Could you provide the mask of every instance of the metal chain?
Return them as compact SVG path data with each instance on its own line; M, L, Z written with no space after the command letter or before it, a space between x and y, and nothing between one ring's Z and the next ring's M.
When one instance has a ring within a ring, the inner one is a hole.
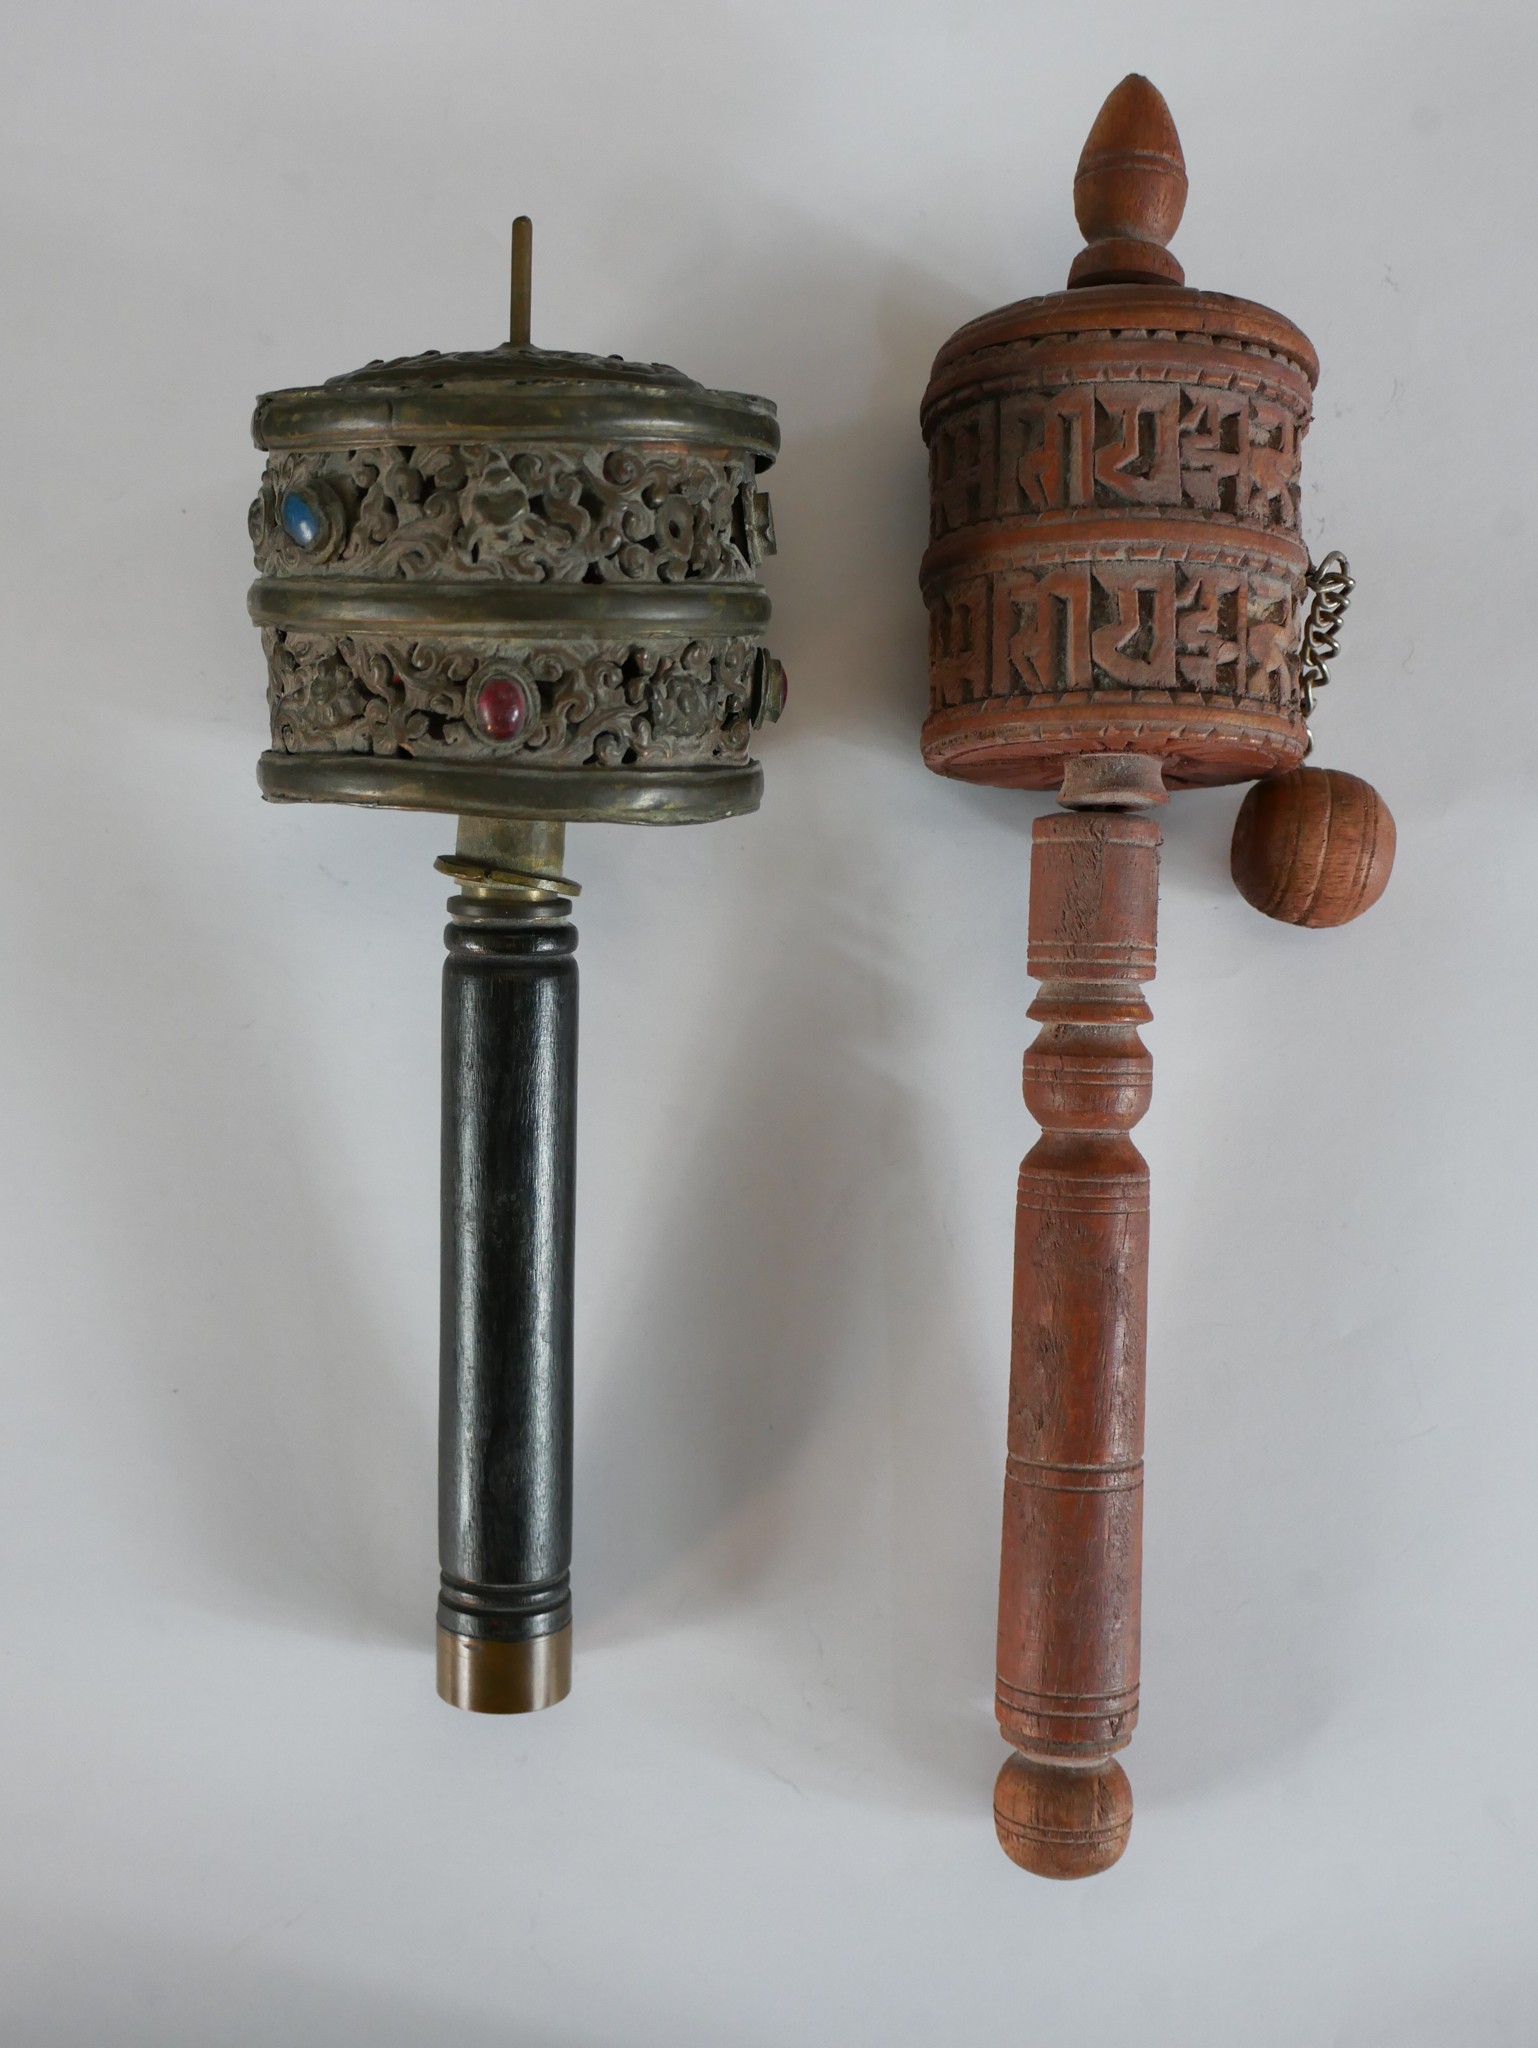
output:
M1339 551L1330 551L1317 566L1311 563L1305 579L1314 596L1302 634L1300 679L1303 716L1306 720L1314 710L1317 690L1329 682L1328 665L1339 651L1339 633L1354 585L1345 556Z

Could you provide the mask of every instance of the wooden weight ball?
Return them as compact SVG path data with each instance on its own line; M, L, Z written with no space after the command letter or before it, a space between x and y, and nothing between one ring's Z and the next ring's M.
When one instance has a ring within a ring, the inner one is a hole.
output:
M1362 914L1382 896L1392 870L1396 839L1394 820L1381 795L1367 782L1340 770L1303 767L1258 781L1247 793L1236 818L1231 851L1231 873L1239 892L1256 910L1281 921L1312 928L1341 926Z

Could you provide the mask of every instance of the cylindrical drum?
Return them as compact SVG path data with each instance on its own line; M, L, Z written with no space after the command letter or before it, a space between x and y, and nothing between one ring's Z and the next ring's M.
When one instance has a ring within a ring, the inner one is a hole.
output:
M708 390L671 368L507 344L489 351L377 363L321 386L272 392L259 401L252 431L270 458L250 519L259 576L249 602L267 648L272 742L259 767L263 793L277 800L330 800L505 817L691 823L756 809L763 778L750 753L754 727L779 715L785 677L762 641L771 609L758 572L774 543L769 501L757 481L780 445L773 405L750 395Z
M1309 340L1284 317L1250 302L1170 284L1101 284L1023 301L966 325L940 350L921 413L931 464L931 541L920 573L931 620L931 707L921 743L929 767L964 779L1031 788L1055 787L1072 753L1132 750L1161 755L1168 787L1243 780L1298 763L1307 745L1298 684L1307 552L1299 533L1299 455L1318 365Z

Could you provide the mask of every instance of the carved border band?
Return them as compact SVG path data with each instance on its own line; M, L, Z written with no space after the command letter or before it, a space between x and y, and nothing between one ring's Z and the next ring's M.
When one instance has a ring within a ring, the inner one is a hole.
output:
M930 665L933 708L1011 697L1049 701L1088 696L1101 703L1172 703L1185 699L1299 715L1298 654L1301 635L1300 580L1290 561L1263 548L1186 543L1102 553L1069 545L1031 550L1027 560L945 580L930 593Z
M698 452L574 444L529 446L447 442L436 445L368 445L344 451L279 451L271 455L249 519L257 566L264 575L361 575L395 578L466 577L566 583L749 581L774 545L768 497L757 489L752 456L721 460Z
M932 540L991 519L1083 510L1168 509L1227 520L1264 531L1296 534L1299 522L1299 445L1310 411L1295 392L1229 371L1197 376L1186 364L1139 365L1135 375L1111 378L1054 361L1042 386L1011 384L944 409L930 420Z
M269 700L274 748L285 753L355 753L539 767L744 764L770 658L752 638L659 638L645 645L572 640L513 642L329 633L267 628L262 635L269 661Z

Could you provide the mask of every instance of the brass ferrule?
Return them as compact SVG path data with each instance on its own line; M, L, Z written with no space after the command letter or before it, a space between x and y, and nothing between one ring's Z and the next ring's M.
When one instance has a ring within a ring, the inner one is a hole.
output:
M437 1633L437 1691L444 1702L473 1713L510 1714L534 1712L558 1703L571 1691L571 1623L557 1631L515 1642L489 1640L464 1636L439 1626Z

